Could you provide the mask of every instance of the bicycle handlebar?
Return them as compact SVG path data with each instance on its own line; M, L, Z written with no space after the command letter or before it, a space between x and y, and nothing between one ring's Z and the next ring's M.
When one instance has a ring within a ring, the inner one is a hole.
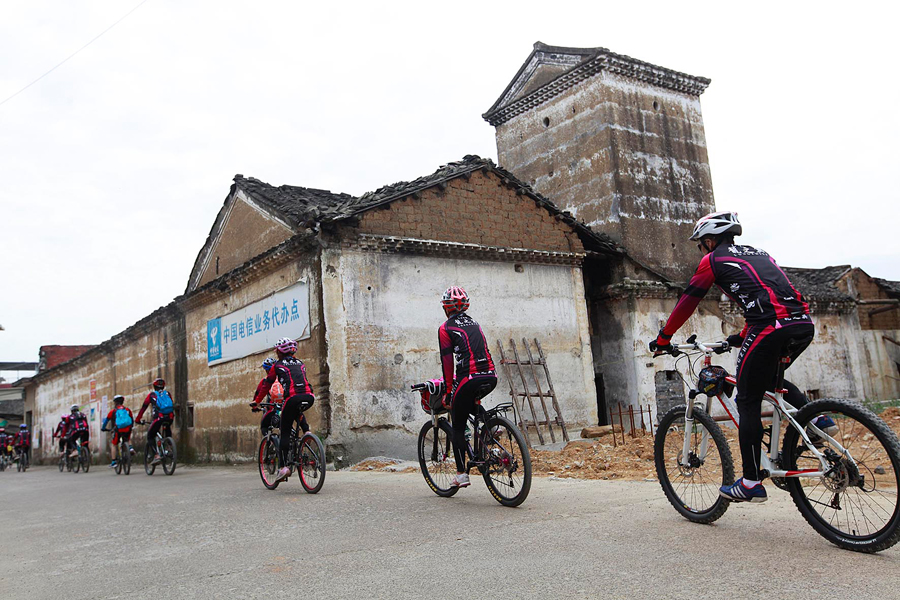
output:
M696 334L689 337L683 344L671 344L669 348L661 351L660 354L666 354L676 356L685 351L695 350L703 352L714 352L718 354L730 351L732 348L727 341L711 342L700 342L696 341Z

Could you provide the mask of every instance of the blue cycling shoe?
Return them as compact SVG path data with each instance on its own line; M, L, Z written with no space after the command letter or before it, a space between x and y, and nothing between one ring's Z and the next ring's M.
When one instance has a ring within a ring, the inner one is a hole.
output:
M742 477L733 484L729 486L722 486L719 491L720 496L734 502L747 502L760 503L767 501L767 493L761 482L752 487L745 486Z
M839 430L834 420L830 417L826 415L820 415L812 420L811 423L830 437L834 438L839 434ZM807 434L813 444L817 448L821 448L825 445L825 441L821 437L807 429Z

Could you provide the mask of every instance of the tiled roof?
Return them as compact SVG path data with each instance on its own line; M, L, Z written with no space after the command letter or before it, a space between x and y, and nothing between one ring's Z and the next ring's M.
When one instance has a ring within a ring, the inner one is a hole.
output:
M876 283L886 292L893 298L900 298L900 281L895 281L878 278L873 278Z
M490 159L485 159L475 155L466 155L461 161L449 163L440 167L432 174L418 178L410 182L398 182L364 194L346 206L347 213L343 216L336 217L336 219L345 218L420 192L431 187L444 185L448 181L476 171L492 172L504 182L517 188L518 192L529 196L539 205L561 221L572 227L585 244L586 249L609 253L619 254L623 252L609 236L592 230L583 223L577 220L567 211L562 211L551 201L534 190L511 173L494 164Z
M494 164L491 160L468 154L461 161L448 163L430 174L411 181L403 181L381 187L358 197L321 190L291 186L275 187L253 178L235 177L236 185L254 198L286 218L295 226L309 226L314 223L334 222L346 219L402 198L419 193L429 188L444 185L451 180L479 170L494 173L503 181L531 197L536 203L574 229L585 243L587 249L609 253L620 253L621 249L605 234L595 232L574 218L569 212L560 210L557 206L510 173Z
M806 297L813 300L832 301L854 301L851 297L835 285L836 281L851 269L851 265L828 266L820 269L784 267L783 269L795 287Z
M708 78L694 76L655 65L626 56L614 53L605 48L576 48L552 46L536 41L533 51L504 91L491 108L482 115L490 124L496 126L554 97L584 80L602 71L606 71L678 92L699 96L711 82Z
M336 193L326 190L285 185L276 187L251 177L246 179L241 175L236 175L234 179L236 186L248 194L255 200L284 218L289 223L295 227L302 226L311 221L319 221L335 211L341 211L342 207L353 201L354 197L348 194Z

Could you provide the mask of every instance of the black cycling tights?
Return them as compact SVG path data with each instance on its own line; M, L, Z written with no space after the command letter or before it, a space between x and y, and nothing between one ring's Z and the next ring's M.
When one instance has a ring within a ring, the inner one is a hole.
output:
M305 433L309 431L309 427L302 413L313 405L314 401L314 397L309 394L302 394L293 396L285 401L282 409L281 418L281 435L279 445L279 466L284 467L287 462L287 458L290 448L290 439L292 432L294 421L298 421L302 432Z
M469 414L475 414L476 402L486 396L496 387L497 381L496 375L478 375L463 380L454 393L451 406L451 418L452 422L454 455L458 473L466 473L466 457L465 450L466 446L465 431Z
M750 480L760 480L759 463L763 434L761 418L761 407L764 394L774 388L780 359L788 353L791 358L791 364L810 344L814 335L814 326L808 322L779 328L758 326L750 329L739 353L737 364L737 391L736 402L740 418L739 439L742 459L743 477ZM808 403L806 396L793 384L786 380L782 384L787 391L784 399L793 406L798 408Z

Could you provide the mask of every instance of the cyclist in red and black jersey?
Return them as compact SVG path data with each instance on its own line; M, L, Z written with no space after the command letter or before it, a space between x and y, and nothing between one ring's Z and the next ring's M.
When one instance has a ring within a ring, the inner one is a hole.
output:
M276 377L275 381L268 383L267 378L263 378L258 384L251 407L256 411L258 404L257 397L264 398L268 393L268 400L277 406L269 407L264 413L260 426L262 434L266 435L276 415L276 411L282 407L285 396L281 384ZM267 376L271 368L277 361L272 358L266 358L262 364L262 368L266 372ZM306 420L305 415L301 413L298 419L301 429L305 433L309 431L309 426ZM265 391L261 391L265 387Z
M59 451L61 455L65 452L66 438L68 423L68 415L63 415L60 421L56 427L52 435L52 438L59 438Z
M463 287L452 286L445 291L442 298L442 305L448 320L438 328L440 354L444 381L448 390L444 400L445 407L450 408L453 431L453 442L457 473L450 485L454 487L467 487L470 483L465 461L465 431L469 414L480 408L480 400L496 388L497 380L494 366L485 337L478 323L466 313L469 307L469 299Z
M70 412L67 429L66 428L67 451L70 451L70 457L75 458L78 456L77 441L81 439L82 445L88 445L90 437L89 426L87 418L80 410L79 405L73 404L70 408Z
M728 337L729 346L740 347L736 367L737 392L736 401L740 417L739 436L744 476L732 485L722 487L720 495L734 501L762 502L767 499L758 463L762 441L761 404L765 392L773 389L780 359L787 354L793 362L813 341L815 331L807 303L772 257L762 250L749 246L735 244L734 237L743 233L735 212L717 212L703 217L696 225L690 239L698 241L698 246L704 253L696 272L656 340L650 343L650 349L657 354L670 351L672 337L691 315L714 283L730 298L742 306L746 323L742 332ZM788 391L784 398L796 408L809 402L798 388L787 380L783 383ZM816 423L821 427L829 427L829 422Z
M281 416L281 436L279 442L279 462L281 466L276 481L283 481L291 475L291 469L287 464L287 455L289 451L294 420L298 421L304 433L310 430L302 413L314 404L313 390L307 378L304 363L293 355L297 349L297 342L288 338L281 338L275 345L276 354L278 359L269 369L266 377L260 384L251 406L255 407L264 399L272 385L277 379L283 388L284 401Z

